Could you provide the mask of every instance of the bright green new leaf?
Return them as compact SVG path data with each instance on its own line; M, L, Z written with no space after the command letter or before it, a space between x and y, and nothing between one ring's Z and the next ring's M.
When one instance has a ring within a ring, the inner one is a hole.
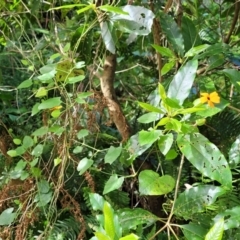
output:
M193 187L187 189L179 195L176 201L174 211L175 214L184 218L185 220L192 219L193 215L199 212L199 213L205 211L207 207L214 203L219 196L226 194L226 192L223 188L211 185L199 185L201 186Z
M213 180L217 181L230 190L232 187L232 175L228 163L223 155L218 148L200 133L193 133L188 135L179 135L177 142L178 146L181 151L186 157L203 175L208 177Z
M210 45L206 44L202 44L204 45L200 45L192 48L185 54L185 57L192 57L206 50Z
M9 150L8 152L7 150L7 154L11 157L15 157L19 155L17 153L16 150Z
M172 60L172 61L165 63L161 70L161 76L165 75L166 74L172 69L173 69L174 65L175 67L176 61L177 60Z
M20 145L22 143L21 139L18 139L14 138L13 141L15 145Z
M64 5L57 7L51 8L47 11L57 10L62 9L70 9L68 8L72 9L76 7L89 6L86 4L66 4L68 5Z
M193 107L192 108L180 109L175 112L175 115L180 114L187 114L201 111L205 110L205 108Z
M62 102L60 97L56 97L54 98L50 98L46 100L39 104L38 108L39 110L48 109L61 105Z
M205 238L205 240L222 240L224 229L224 219L222 218L218 220L210 230L207 234Z
M178 155L178 154L174 149L170 149L166 155L166 157L165 155L166 160L171 160L175 159Z
M13 214L13 212L14 208L8 208L4 210L0 215L0 226L4 226L9 225L13 222L15 218L17 213L14 212Z
M126 236L119 239L120 240L137 240L140 238L138 236L132 233L133 234L130 234Z
M115 236L115 232L114 219L114 215L113 210L109 203L105 201L104 204L103 210L104 220L104 228L106 232L106 233L110 238L111 239L113 240Z
M139 106L140 106L144 109L150 112L163 113L164 113L161 109L153 106L147 103L139 102L138 101Z
M105 234L101 232L96 232L94 233L98 240L114 240Z
M122 146L116 147L111 146L108 150L108 151L104 158L104 162L107 163L112 164L120 155L122 151Z
M47 96L48 92L49 91L45 88L44 87L40 87L37 91L35 95L35 97L39 98Z
M37 103L33 106L31 116L34 116L35 115L40 111L38 107L39 107L40 103Z
M137 122L144 123L148 123L156 121L160 119L161 117L162 116L158 113L154 112L149 112L151 113L147 113L143 115L137 119L139 121Z
M198 66L198 61L195 59L188 61L185 65L180 68L170 84L169 87L167 95L170 98L174 98L179 100L179 104L182 105L185 99L189 96L195 77Z
M77 171L79 171L79 175L81 175L89 169L93 164L93 160L89 159L86 157L81 160L80 161L77 167Z
M139 175L139 191L141 195L161 195L166 194L170 192L174 189L175 184L175 180L170 176L169 175L165 175L160 177L157 173L151 170L143 170L145 171L141 171Z
M77 14L78 14L82 13L91 9L94 9L96 7L95 4L91 4L87 5L87 6L82 8L79 10L77 10Z
M177 99L173 98L169 98L167 97L164 102L165 104L171 108L178 109L182 108L181 107L179 104L179 101Z
M152 44L152 47L159 53L163 56L169 57L172 58L175 56L173 52L168 48L162 47L155 44Z
M73 149L73 153L76 154L82 152L83 148L82 146L77 146Z
M150 129L152 130L148 131L143 130L139 132L139 144L142 146L148 144L152 144L157 140L158 140L161 135L162 135L162 131L160 130Z
M165 101L164 100L168 97L167 96L166 92L162 84L159 83L158 86L158 91L161 98L161 100Z
M158 139L158 144L159 150L163 153L161 154L166 155L170 149L173 143L173 135L174 134L171 133L161 136L159 140Z
M21 89L30 87L33 83L31 79L29 79L24 81L16 88Z
M58 157L54 159L54 165L55 167L59 165L62 161L63 160Z
M112 6L110 5L104 5L97 8L101 9L103 11L110 12L118 14L128 15L128 12L123 11L121 8Z
M113 174L106 183L104 187L103 195L104 193L104 195L110 192L120 188L122 186L124 179L124 177L117 178L119 177L115 174Z
M62 113L61 110L57 109L58 110L55 110L51 112L51 116L54 118L58 118L61 114Z
M66 83L73 84L84 80L85 78L85 76L83 75L78 75L80 76L72 77L68 78L66 82Z

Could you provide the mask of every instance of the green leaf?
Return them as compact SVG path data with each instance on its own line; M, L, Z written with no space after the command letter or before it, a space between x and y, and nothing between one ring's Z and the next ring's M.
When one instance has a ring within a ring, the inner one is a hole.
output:
M213 204L219 196L226 194L226 192L223 188L211 185L202 185L195 187L193 187L189 188L179 195L176 201L175 206L174 213L178 216L182 216L185 220L192 219L194 214L199 213L205 211L207 207Z
M186 239L189 240L204 240L204 236L205 236L207 232L205 227L204 227L199 224L193 223L189 222L191 223L185 225L181 225L179 226L182 230Z
M152 144L157 140L158 140L161 135L162 135L162 131L160 130L150 129L152 130L148 131L143 130L139 132L139 144L142 146L148 144Z
M112 238L111 238L105 234L101 232L96 232L94 233L98 240L112 240Z
M178 114L187 114L201 111L205 110L205 108L193 107L191 108L181 109L177 110L175 114L177 115Z
M184 54L184 42L183 37L177 24L175 21L169 14L161 12L160 18L161 26L162 30L166 37L168 41L172 46L175 51L181 56L185 55Z
M169 175L165 175L160 177L157 173L151 170L143 170L145 171L141 171L138 178L139 180L139 191L141 195L161 195L166 194L170 192L174 189L175 184L175 180L170 176Z
M87 5L87 6L82 8L79 10L77 10L77 14L78 14L82 13L91 9L94 9L95 8L95 4L91 4ZM85 5L84 3L83 6Z
M110 22L102 22L100 26L101 28L101 33L103 41L107 50L113 54L115 54L116 50L115 44L113 39L112 34L110 30L112 29L112 23Z
M48 193L50 189L50 185L49 185L48 181L44 180L40 180L37 184L39 192L42 193Z
M181 27L182 29L182 33L184 41L185 51L187 51L195 46L197 46L201 44L201 40L196 29L195 25L191 19L187 17L183 16L182 21Z
M174 149L170 149L166 155L166 160L171 160L175 159L178 155L178 154Z
M236 139L234 143L232 145L229 151L229 164L231 168L236 168L240 162L240 134Z
M184 66L180 68L170 84L169 87L167 96L170 98L174 98L179 100L180 105L182 105L185 99L188 97L193 84L198 66L198 61L195 59L188 61Z
M163 56L169 57L171 58L175 56L173 52L168 48L162 47L155 44L152 44L152 47L159 53Z
M105 200L103 209L104 219L104 228L107 234L110 238L110 239L114 239L115 235L115 231L113 210L108 202L106 202Z
M58 157L54 159L54 167L58 166L62 161L62 159Z
M27 163L26 161L20 160L17 164L14 169L16 171L20 171L24 169L26 167Z
M234 69L224 69L222 72L230 79L231 83L235 86L238 91L240 91L240 72L238 70Z
M84 80L85 78L85 76L83 75L78 75L80 76L71 77L67 79L66 83L73 84Z
M104 195L110 192L120 188L122 186L124 179L124 177L117 178L119 177L115 174L113 174L106 183L104 187L103 195L104 193Z
M211 45L207 48L205 52L200 55L199 56L200 59L203 59L209 56L217 55L222 53L223 51L224 53L224 44L220 43L216 43L216 44Z
M61 101L62 102L60 97L54 97L56 98L51 98L46 100L39 104L38 108L39 110L48 109L61 105Z
M8 208L6 209L1 213L0 218L0 226L10 225L14 220L16 216L17 213L13 213L14 208Z
M161 70L161 74L162 76L166 74L172 69L173 69L174 65L175 67L176 61L174 60L166 63L165 63Z
M158 144L159 150L163 153L161 154L166 155L170 149L173 143L173 135L174 134L171 133L161 136L159 140L158 139Z
M15 139L17 138L13 139L14 144L17 145L19 145L23 142L19 139Z
M40 110L38 108L40 104L41 103L37 103L33 106L31 116L33 116L37 114Z
M122 237L118 240L137 240L140 238L138 236L132 233L124 237Z
M193 133L185 136L180 135L177 140L177 143L181 151L186 157L203 175L208 177L213 180L217 181L230 190L232 187L232 175L228 163L223 155L218 148L205 137L199 133Z
M81 175L88 169L93 165L93 160L89 159L85 157L84 159L83 157L82 161L81 159L77 167L77 171L79 171L79 175Z
M161 117L162 116L158 113L154 112L149 112L151 113L147 113L143 115L137 119L139 121L137 122L144 123L148 123L156 121L160 119Z
M140 208L131 209L129 208L125 208L123 209L119 209L117 212L119 218L119 222L123 229L123 233L125 231L129 232L130 229L134 229L135 230L137 226L145 224L150 225L151 225L157 221L158 219L159 218L147 210Z
M26 149L27 149L33 146L34 143L32 138L29 136L25 136L23 140L23 144L21 145Z
M211 56L208 60L208 67L206 71L208 71L218 67L224 64L226 60L225 59L224 53L223 55L222 53L217 55Z
M77 137L79 140L89 135L89 131L86 129L82 129L77 133Z
M165 104L172 108L176 109L180 109L182 107L179 105L179 101L177 99L173 98L169 98L167 97L164 102Z
M11 157L15 157L18 156L16 150L10 150L8 152L7 150L7 154Z
M48 127L44 127L46 126L42 127L36 130L31 134L34 136L39 137L43 136L48 133Z
M108 151L104 158L104 162L107 163L112 164L120 155L122 151L122 146L116 147L111 146L108 150Z
M82 152L83 148L82 146L77 146L73 149L73 153L76 154Z
M37 193L37 194L34 199L34 202L37 202L37 206L39 207L43 207L45 206L51 201L52 197L52 192L47 192L49 193Z
M128 12L123 11L121 8L112 6L110 5L104 5L97 8L101 9L103 11L110 12L118 14L128 15Z
M18 89L29 88L31 86L32 86L33 83L31 79L29 79L24 81L17 87Z
M48 92L48 90L44 87L40 87L37 91L35 95L35 97L39 98L47 96Z
M204 45L197 46L190 49L185 55L185 57L192 57L199 54L200 53L207 49L210 45L206 44L202 44Z
M218 220L210 230L207 234L205 238L205 240L221 240L223 236L224 228L224 219L222 218Z
M150 112L163 113L164 113L162 110L147 103L139 102L138 101L139 106L140 106L144 109Z
M19 156L25 153L26 151L26 149L22 146L18 147L15 149L15 150L18 156Z
M43 145L41 144L40 144L36 145L36 147L32 150L31 154L36 157L38 157L42 154L43 150Z
M103 209L104 203L105 201L103 197L96 193L90 193L89 196L90 201L91 205L91 206L95 211L100 210L102 211Z

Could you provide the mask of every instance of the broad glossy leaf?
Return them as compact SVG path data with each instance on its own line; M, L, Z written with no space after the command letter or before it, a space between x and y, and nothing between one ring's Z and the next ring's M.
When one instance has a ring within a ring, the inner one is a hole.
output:
M197 46L201 44L201 40L196 29L195 25L192 20L187 17L183 16L182 21L181 27L182 29L182 33L184 41L185 51L187 51L192 48L192 47Z
M124 177L117 178L119 177L115 174L113 174L105 184L103 193L104 195L110 192L120 188L122 186L124 179Z
M214 44L208 47L205 52L199 55L199 59L200 57L201 59L206 58L206 57L220 54L224 52L226 47L226 44L219 43L215 43L217 44Z
M192 218L194 214L198 213L205 211L207 206L209 206L215 202L217 198L218 197L226 193L226 192L223 188L211 185L199 185L201 186L193 187L189 188L179 195L176 201L175 206L174 213L178 216L180 216L187 220Z
M210 45L206 44L202 44L204 45L201 45L194 47L190 49L189 50L185 55L185 57L192 57L199 54L200 53L207 49Z
M177 24L175 21L169 14L161 12L160 18L161 26L162 30L166 37L168 41L172 46L175 51L181 56L185 55L184 54L184 42L183 37Z
M160 130L150 129L152 130L148 131L143 130L139 132L139 144L142 146L148 144L152 144L157 140L158 140L161 135L162 135L162 131Z
M82 161L81 159L77 167L78 172L79 170L79 175L82 175L85 171L86 173L86 170L90 168L93 164L93 160L89 159L85 157L84 159L83 157Z
M232 189L232 175L228 163L223 155L218 148L205 137L199 133L193 133L188 135L179 135L177 142L178 146L181 151L192 164L205 176L209 177L210 179L215 180L222 184L225 188Z
M101 210L102 212L104 204L105 201L103 197L96 193L90 193L89 195L91 206L93 209L93 210L97 211L95 210Z
M205 240L222 240L224 229L224 219L222 218L218 220L210 230L207 234L205 238Z
M238 136L235 141L232 145L229 151L229 164L231 168L236 168L237 166L240 162L240 136Z
M108 50L113 54L115 54L116 50L114 41L112 35L111 30L110 32L111 27L111 23L109 22L102 22L101 26L100 24L101 30L101 34L105 45L107 50Z
M220 213L214 218L215 222L216 222L220 221L218 220L224 218L226 219L224 223L224 229L226 230L235 228L239 228L240 226L240 206L237 206L230 209L225 210L224 212Z
M0 226L9 225L13 222L15 218L17 213L13 212L14 208L8 208L4 210L0 215Z
M118 14L128 15L128 12L123 11L121 8L112 6L110 5L104 5L97 8L101 9L103 11L110 12Z
M165 64L164 65L161 70L161 74L162 76L166 74L175 66L176 62L175 60L168 62Z
M111 146L108 150L108 151L104 158L104 162L107 163L112 164L120 155L122 151L122 146L116 147Z
M62 102L60 97L54 97L56 98L51 98L46 100L39 104L38 108L39 110L48 109L61 105L61 101Z
M198 66L198 61L195 59L188 61L184 66L180 68L170 84L169 87L167 96L170 98L173 98L178 99L180 104L182 105L185 99L189 96L195 77Z
M149 112L151 113L147 113L143 115L137 119L139 121L137 122L144 123L148 123L156 121L160 119L161 117L162 116L158 113L154 112Z
M159 174L151 170L143 170L145 171L141 171L138 178L139 180L139 191L141 195L161 195L166 194L170 192L174 189L175 184L175 180L170 176L169 175L165 175L160 177Z
M139 225L146 224L150 225L154 223L158 220L158 217L153 214L150 212L141 208L129 209L131 208L125 208L117 211L118 216L119 218L119 222L121 225L123 229L123 233L125 231L129 231L129 229L137 229L135 228Z
M167 134L166 134L160 137L160 139L158 141L158 146L160 150L162 153L162 154L166 155L170 149L173 143L173 134L171 133Z

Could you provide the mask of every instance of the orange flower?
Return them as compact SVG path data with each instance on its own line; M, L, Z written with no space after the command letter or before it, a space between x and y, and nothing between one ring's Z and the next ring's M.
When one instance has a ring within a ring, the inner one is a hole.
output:
M201 97L200 99L201 103L203 103L207 102L210 107L214 107L214 103L220 103L220 98L217 92L211 92L213 93L208 94L210 93L201 93Z

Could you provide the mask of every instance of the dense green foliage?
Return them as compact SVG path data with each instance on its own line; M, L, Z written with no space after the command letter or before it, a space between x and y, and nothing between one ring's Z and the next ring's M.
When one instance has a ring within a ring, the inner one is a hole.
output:
M0 239L49 239L133 240L174 239L201 240L240 239L240 209L239 187L240 162L240 81L239 22L240 2L224 0L142 1L98 1L94 2L73 0L38 1L15 0L0 2L0 172Z

